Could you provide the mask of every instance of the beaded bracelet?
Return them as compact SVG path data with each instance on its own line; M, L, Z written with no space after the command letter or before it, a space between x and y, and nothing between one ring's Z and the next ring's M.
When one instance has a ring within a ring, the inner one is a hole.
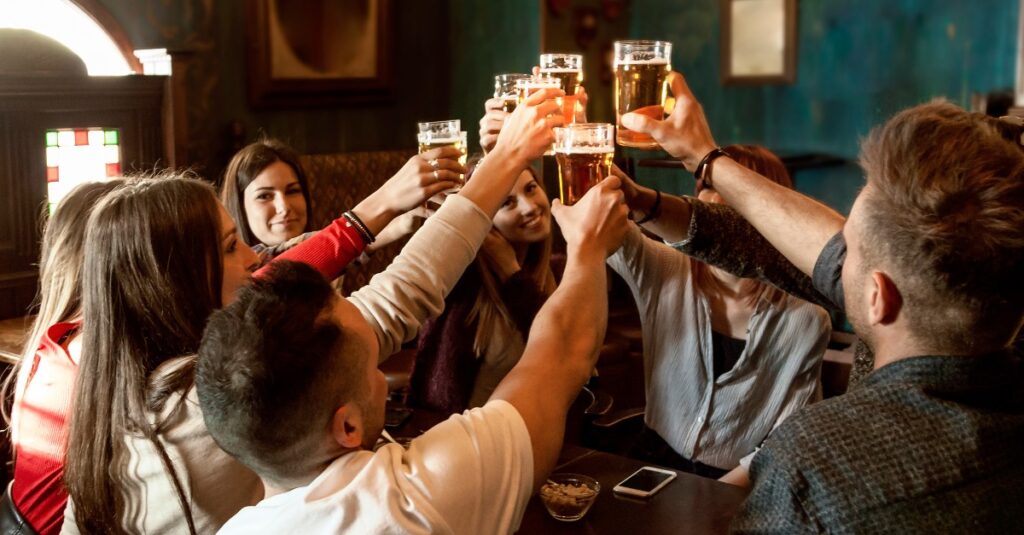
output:
M360 235L366 245L368 245L374 242L375 238L373 234L361 219L352 211L343 212L343 217L350 222Z

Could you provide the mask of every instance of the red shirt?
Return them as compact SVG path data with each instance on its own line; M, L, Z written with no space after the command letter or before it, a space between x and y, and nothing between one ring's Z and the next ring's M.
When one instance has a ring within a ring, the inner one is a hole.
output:
M14 482L11 491L11 499L35 531L44 535L60 533L67 494L63 484L63 468L69 428L66 423L70 415L73 388L78 365L58 342L81 324L75 323L57 323L46 331L31 362L25 362L19 374L25 375L23 390L16 393L13 411L16 427Z
M71 330L79 327L80 323L58 323L49 328L41 340L32 362L25 363L18 375L27 374L27 378L18 382L25 385L22 391L16 392L13 411L16 429L14 482L10 498L33 529L42 535L59 534L63 521L63 514L68 497L63 482L63 470L69 430L67 422L70 415L77 364L58 342ZM318 270L329 280L336 279L350 262L361 254L365 246L357 231L343 217L277 258L307 263ZM264 268L255 275L262 275Z

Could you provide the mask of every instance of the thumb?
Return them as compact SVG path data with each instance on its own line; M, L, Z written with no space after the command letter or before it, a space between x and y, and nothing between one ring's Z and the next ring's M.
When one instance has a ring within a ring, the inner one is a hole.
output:
M622 126L636 132L650 134L654 132L660 122L641 114L631 112L626 114L622 115L621 120Z
M565 217L565 215L567 208L561 203L560 199L555 198L551 205L551 213L555 220L561 225L561 219Z

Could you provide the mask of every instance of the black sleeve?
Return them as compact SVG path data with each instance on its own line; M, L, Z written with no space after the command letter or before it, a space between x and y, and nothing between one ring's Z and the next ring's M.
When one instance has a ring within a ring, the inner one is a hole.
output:
M842 269L846 254L847 248L844 236L841 230L829 240L819 255L813 270L812 277L814 288L831 301L833 310L844 311L845 303L842 285Z
M792 264L749 223L733 209L725 205L706 203L693 198L685 197L691 207L691 217L688 239L672 246L687 255L740 277L754 279L770 284L792 295L831 310L837 310L834 302L816 289L811 279Z

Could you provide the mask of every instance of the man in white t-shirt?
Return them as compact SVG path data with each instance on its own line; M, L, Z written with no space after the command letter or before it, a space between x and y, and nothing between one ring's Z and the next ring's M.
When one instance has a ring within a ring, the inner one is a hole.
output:
M533 490L542 483L554 465L561 447L567 409L591 373L604 334L607 318L605 258L620 245L628 223L618 180L611 176L588 193L575 207L554 204L553 213L567 241L567 263L562 283L537 314L521 361L501 382L486 405L449 418L413 441L407 450L394 443L371 451L383 428L387 387L378 367L378 342L357 309L346 300L338 297L318 273L304 265L285 262L264 279L243 291L235 302L210 318L199 354L197 390L207 427L218 444L261 477L267 495L258 505L245 508L223 526L221 533L283 532L328 533L514 533Z

